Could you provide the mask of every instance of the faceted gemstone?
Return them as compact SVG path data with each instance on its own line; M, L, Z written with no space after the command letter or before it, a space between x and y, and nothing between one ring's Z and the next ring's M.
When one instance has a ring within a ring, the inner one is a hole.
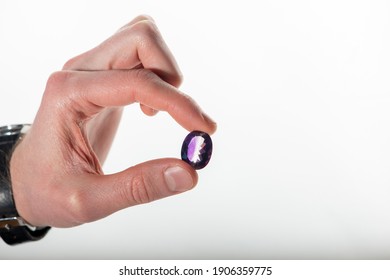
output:
M212 153L212 141L210 137L207 133L199 131L194 131L189 133L184 140L181 151L181 158L195 169L201 169L205 167L208 163L211 157Z

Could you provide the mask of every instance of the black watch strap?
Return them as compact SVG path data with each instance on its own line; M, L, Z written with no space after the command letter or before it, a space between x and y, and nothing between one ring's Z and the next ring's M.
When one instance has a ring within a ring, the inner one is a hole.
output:
M15 146L21 135L23 129L27 125L13 125L11 126L0 127L0 235L6 243L12 245L22 243L29 241L35 241L40 239L46 235L50 227L46 227L38 228L30 226L20 217L16 209L13 197L8 167L10 157Z
M29 241L35 241L39 240L45 236L48 231L49 231L50 227L45 227L41 229L32 230L27 226L20 226L12 227L8 230L4 230L4 228L1 233L0 232L2 238L6 243L10 245L14 245L22 243Z

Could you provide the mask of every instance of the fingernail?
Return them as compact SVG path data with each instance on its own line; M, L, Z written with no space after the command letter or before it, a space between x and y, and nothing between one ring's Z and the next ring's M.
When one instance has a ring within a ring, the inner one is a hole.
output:
M167 185L171 191L177 192L181 192L186 191L192 188L193 186L193 180L191 175L184 169L178 166L174 166L167 169L164 173L165 178Z

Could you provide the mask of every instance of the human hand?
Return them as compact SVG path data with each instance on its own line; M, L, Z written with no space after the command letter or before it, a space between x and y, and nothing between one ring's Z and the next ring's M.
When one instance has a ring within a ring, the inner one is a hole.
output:
M122 28L110 38L95 48L68 61L62 70L51 75L47 83L40 107L31 128L13 152L10 164L10 171L14 198L18 212L30 224L37 226L71 227L103 218L121 209L183 192L194 187L197 182L197 172L180 159L167 158L145 162L115 174L104 175L101 167L107 155L119 123L123 106L138 102L143 112L151 116L160 110L168 112L174 120L188 130L201 130L212 134L216 129L216 125L197 105L192 99L177 89L181 82L181 74L173 57L163 40L153 20L146 16L140 16Z

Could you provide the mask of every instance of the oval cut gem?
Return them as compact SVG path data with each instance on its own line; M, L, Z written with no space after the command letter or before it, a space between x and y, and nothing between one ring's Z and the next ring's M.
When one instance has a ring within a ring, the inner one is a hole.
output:
M183 142L181 153L181 158L195 169L201 169L205 167L208 163L211 157L212 153L212 142L211 138L207 133L199 131L193 131L187 135Z

